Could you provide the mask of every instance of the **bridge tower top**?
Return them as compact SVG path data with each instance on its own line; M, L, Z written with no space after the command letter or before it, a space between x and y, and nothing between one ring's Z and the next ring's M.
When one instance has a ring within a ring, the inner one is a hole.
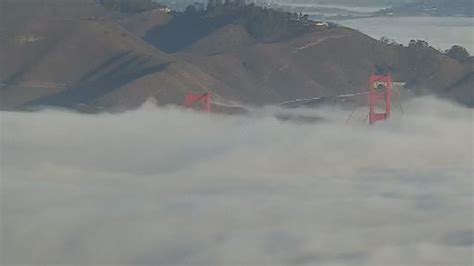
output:
M211 100L212 100L210 91L202 94L197 94L191 91L189 91L186 95L184 105L188 108L198 108L203 111L206 112L210 112L211 110Z
M386 120L390 117L391 113L391 108L393 89L393 81L391 75L389 74L383 75L372 74L369 79L369 121L371 125L378 121Z

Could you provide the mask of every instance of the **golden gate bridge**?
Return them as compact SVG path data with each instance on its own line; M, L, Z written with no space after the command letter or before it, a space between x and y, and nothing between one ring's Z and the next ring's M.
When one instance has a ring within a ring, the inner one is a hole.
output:
M368 96L368 115L369 123L373 124L379 121L383 121L390 118L393 98L393 80L391 74L389 73L384 75L378 74L374 74L370 75L369 80L368 90L361 92L346 94L331 96L323 96L307 98L302 98L281 102L279 106L302 106L328 99L337 99L350 98L362 96ZM206 112L211 112L212 96L211 92L207 92L199 94L189 91L185 97L184 105L188 108L194 108ZM346 123L350 120L355 110L354 108Z

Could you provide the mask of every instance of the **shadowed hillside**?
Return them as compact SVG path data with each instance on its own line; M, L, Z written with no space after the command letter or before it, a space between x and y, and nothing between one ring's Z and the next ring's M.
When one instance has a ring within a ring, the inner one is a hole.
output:
M230 25L238 25L243 27L253 38L262 42L275 42L288 39L305 33L314 32L315 30L305 16L304 20L296 14L264 8L253 4L245 5L238 2L226 1L226 4L217 5L215 1L210 1L206 10L201 10L202 7L192 5L188 7L184 13L179 13L164 27L159 26L149 31L145 37L146 41L167 52L176 52L192 45L198 40L206 37L213 32L223 27Z

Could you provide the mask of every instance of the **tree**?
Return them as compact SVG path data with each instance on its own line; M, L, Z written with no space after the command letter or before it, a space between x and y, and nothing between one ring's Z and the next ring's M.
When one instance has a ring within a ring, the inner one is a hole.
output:
M185 14L188 15L195 15L204 12L206 9L206 5L203 3L199 2L195 2L192 4L188 5L185 9Z
M185 9L185 14L188 15L195 15L197 13L196 6L192 4L190 5L188 5Z
M454 45L449 49L445 51L445 54L451 58L456 60L460 62L466 62L469 60L470 56L470 55L466 48L463 47L458 45Z
M205 4L201 2L194 2L194 6L196 7L196 11L198 12L202 12L205 11Z
M411 40L409 43L409 47L416 47L414 48L423 47L429 47L429 45L426 41L422 40Z
M246 0L235 0L235 5L238 7L244 7L246 4Z
M216 8L217 6L217 1L215 0L208 0L207 5L207 10L212 10Z
M390 41L387 37L383 36L380 40L382 42L388 45L390 42Z

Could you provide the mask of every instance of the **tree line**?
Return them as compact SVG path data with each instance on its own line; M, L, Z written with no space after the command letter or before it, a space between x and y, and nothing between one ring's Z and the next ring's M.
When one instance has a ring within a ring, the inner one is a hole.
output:
M459 45L453 45L452 47L443 51L439 51L447 56L459 62L464 63L474 62L474 58L470 54L467 49ZM408 47L410 49L418 49L429 48L430 46L428 42L424 40L410 40ZM403 47L403 45L397 42L386 37L383 37L379 40L388 45L398 46Z
M258 6L253 3L247 4L245 0L208 0L207 4L201 3L195 3L187 6L184 12L185 16L198 16L205 20L221 20L225 18L232 23L243 25L252 36L258 40L270 41L276 39L288 37L309 31L314 28L310 24L308 17L301 14L291 13L284 11Z

